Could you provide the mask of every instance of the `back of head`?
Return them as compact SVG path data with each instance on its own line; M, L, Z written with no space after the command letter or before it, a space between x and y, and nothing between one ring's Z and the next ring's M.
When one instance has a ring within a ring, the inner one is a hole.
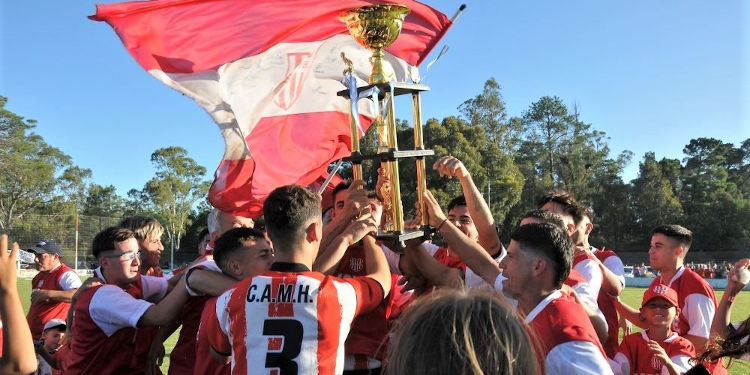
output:
M122 219L118 224L118 226L129 229L135 233L136 239L140 241L149 238L161 238L164 230L161 224L155 219L151 217L141 216L133 216Z
M571 216L575 224L578 225L584 217L586 210L586 208L579 203L570 193L560 190L554 190L549 192L540 198L537 203L537 207L539 208L543 207L546 203L554 203L560 205L564 213Z
M687 253L692 243L693 237L692 232L686 228L682 226L674 224L667 224L665 225L660 225L652 230L652 235L656 234L658 233L670 238L675 241L683 247L683 254Z
M454 290L443 290L417 301L410 308L396 329L389 353L387 364L384 369L384 374L538 374L536 357L523 324L512 309L488 292L467 292Z
M271 192L265 201L263 209L266 225L266 230L274 246L276 252L290 251L303 240L307 226L315 220L321 220L320 201L320 196L309 189L296 185L288 185L277 188Z
M94 257L98 259L100 254L103 252L115 249L115 244L136 237L133 231L127 228L119 227L108 227L98 233L94 238L92 242L92 253Z
M262 231L252 228L241 227L231 229L223 234L215 241L214 252L213 254L215 263L223 272L227 273L226 266L229 259L240 250L246 246L246 241L251 240L265 239L264 234Z
M573 252L573 244L565 230L557 225L548 223L534 223L517 227L511 234L511 240L516 241L524 251L533 253L537 255L545 257L551 265L555 273L555 288L560 288L569 275L572 266Z
M565 224L561 216L557 214L550 211L539 209L534 209L534 210L527 212L519 221L517 226L520 226L522 221L526 219L532 219L536 222L544 223L548 223L556 225L564 229L565 228Z

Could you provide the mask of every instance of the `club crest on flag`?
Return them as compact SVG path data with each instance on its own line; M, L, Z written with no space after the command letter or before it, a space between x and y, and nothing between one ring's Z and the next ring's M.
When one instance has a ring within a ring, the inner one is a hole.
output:
M357 273L362 271L364 267L364 260L361 258L351 258L350 261L350 268L353 272Z
M310 71L313 58L312 53L306 52L293 52L287 54L287 71L284 79L280 84L280 89L274 97L274 103L282 109L287 110L299 99L303 90L306 79Z

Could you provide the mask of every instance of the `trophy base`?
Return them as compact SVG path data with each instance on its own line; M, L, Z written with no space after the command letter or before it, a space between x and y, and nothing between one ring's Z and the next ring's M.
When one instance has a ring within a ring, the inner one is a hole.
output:
M422 227L422 228L414 230L405 230L401 232L396 231L392 232L386 232L376 236L376 239L385 243L392 251L403 254L405 246L405 241L420 238L424 238L434 232L434 228L427 226Z
M383 162L406 158L422 158L426 156L431 156L435 155L434 150L427 149L423 150L397 150L391 149L387 151L374 154L370 154L364 155L358 152L353 152L351 156L342 158L342 160L350 162L353 164L360 164L364 161L367 160L377 159Z
M385 82L387 83L372 84L359 87L357 89L358 94L371 88L376 86L379 90L379 99L383 99L386 93L390 93L391 89L393 90L394 96L398 96L406 94L411 94L430 90L429 86L421 84L408 83L402 82ZM337 95L343 97L351 99L350 94L348 89L337 92Z

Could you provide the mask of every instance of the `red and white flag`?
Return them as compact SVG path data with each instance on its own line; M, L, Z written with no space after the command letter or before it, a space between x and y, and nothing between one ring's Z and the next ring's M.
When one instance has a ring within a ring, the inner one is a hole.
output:
M370 52L357 44L339 17L341 11L378 3L395 3L407 6L411 11L404 21L401 35L393 45L386 49L386 58L393 66L398 81L404 81L416 74L416 68L428 54L451 24L446 16L426 5L410 0L254 0L158 0L101 5L90 19L109 22L130 53L145 70L167 85L192 98L212 116L225 140L225 151L209 193L210 202L219 209L252 217L260 215L264 198L276 187L288 184L310 185L326 177L329 163L350 153L350 137L347 101L335 95L345 87L340 83L344 66L339 54L343 51L354 64L356 76L361 86L367 83L370 72ZM360 118L365 130L375 116L372 108L363 101L359 108Z

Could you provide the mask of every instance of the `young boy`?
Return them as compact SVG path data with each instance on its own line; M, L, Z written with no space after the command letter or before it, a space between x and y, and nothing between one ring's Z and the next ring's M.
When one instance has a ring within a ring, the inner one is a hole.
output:
M39 375L48 375L59 374L62 372L57 369L55 355L62 346L66 332L66 321L59 319L50 319L44 326L41 341L36 347L38 361L39 365L36 374Z
M684 373L693 366L688 362L695 354L695 349L690 341L678 335L671 329L676 317L679 313L677 292L666 285L653 284L644 294L640 311L640 319L647 327L644 331L625 336L614 359L616 371L618 364L624 374L667 374L676 375Z

